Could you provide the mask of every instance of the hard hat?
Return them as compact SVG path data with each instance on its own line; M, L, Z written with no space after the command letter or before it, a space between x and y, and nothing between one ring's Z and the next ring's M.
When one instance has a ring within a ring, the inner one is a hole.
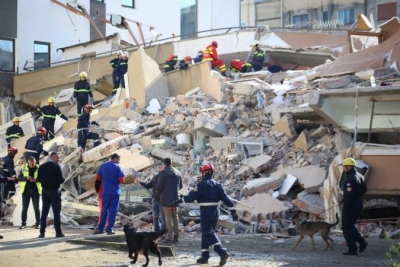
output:
M257 46L259 45L259 41L255 40L254 40L250 46L252 47Z
M186 56L184 59L185 62L191 62L192 60L193 59L189 56Z
M355 159L351 158L347 158L343 160L342 165L345 166L356 166L356 162Z
M12 120L12 122L20 122L20 119L18 117L14 117Z
M212 45L216 47L218 47L218 42L216 41L212 41Z
M169 54L167 58L167 61L171 60L175 57L174 54Z
M120 50L121 51L118 51L117 55L118 55L122 56L124 52Z
M200 170L202 173L208 171L214 171L214 166L210 163L205 163L205 164L201 166Z
M128 57L129 57L129 53L126 51L124 51L123 54L123 56Z
M94 108L91 104L86 104L84 107L84 109L91 110Z
M87 73L85 72L80 72L79 76L82 77L88 78L87 77Z
M39 127L37 130L37 132L45 134L47 134L47 130L43 127Z
M48 99L48 103L54 103L55 102L55 98L53 97L49 97Z
M18 153L18 149L12 146L10 146L7 151L9 152L13 152L14 155Z

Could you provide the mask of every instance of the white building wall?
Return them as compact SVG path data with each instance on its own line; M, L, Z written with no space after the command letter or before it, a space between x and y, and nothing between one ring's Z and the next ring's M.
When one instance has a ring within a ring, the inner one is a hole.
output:
M56 62L61 61L62 51L55 52L58 48L89 41L90 37L90 24L88 20L82 16L76 14L67 10L60 6L53 3L49 0L18 0L18 18L16 48L16 65L21 73L27 60L34 62L34 41L46 42L51 44L51 62ZM89 0L79 0L79 4L89 9ZM60 2L66 3L66 0L60 0ZM27 66L33 66L32 63Z
M62 54L62 61L71 60L79 58L86 54L90 54L94 52L97 54L95 55L103 54L108 52L112 53L116 53L116 51L113 47L113 42L117 40L114 38L107 41L101 41L90 44L86 46L81 45L69 48L66 49Z

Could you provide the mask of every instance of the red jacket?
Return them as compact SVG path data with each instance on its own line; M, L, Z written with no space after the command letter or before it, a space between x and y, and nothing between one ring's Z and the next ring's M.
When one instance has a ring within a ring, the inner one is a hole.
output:
M211 45L207 46L203 53L203 61L210 61L217 60L219 59L216 47L210 44Z

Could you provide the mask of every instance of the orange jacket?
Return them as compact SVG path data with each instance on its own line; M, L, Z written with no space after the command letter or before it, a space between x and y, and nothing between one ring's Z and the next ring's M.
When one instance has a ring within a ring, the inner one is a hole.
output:
M203 53L203 61L207 60L211 60L211 61L219 59L216 47L210 44L211 45L207 46Z

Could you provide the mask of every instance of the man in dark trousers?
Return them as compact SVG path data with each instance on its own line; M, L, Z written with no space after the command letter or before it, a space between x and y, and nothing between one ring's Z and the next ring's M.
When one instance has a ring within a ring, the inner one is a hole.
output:
M118 76L118 86L113 89L112 95L115 95L117 90L119 87L119 82L121 85L122 89L125 89L125 80L124 75L127 73L128 69L128 59L129 55L128 52L124 51L123 50L121 58L118 64L117 70Z
M65 181L60 167L58 164L59 160L59 156L57 152L52 151L49 156L49 161L39 166L38 177L36 181L41 183L42 189L42 213L40 227L40 233L39 238L44 238L47 224L47 217L49 212L50 206L52 207L54 219L54 226L56 233L56 237L59 238L64 237L61 228L60 211L61 213L61 194L60 187Z
M44 140L50 140L54 138L55 132L54 127L56 119L56 116L60 116L64 120L68 121L68 117L65 116L55 105L55 98L53 97L49 97L48 100L48 105L37 109L37 113L42 114L43 114L44 119L43 117L42 125L47 131L46 136L45 134Z
M84 106L84 111L83 113L78 119L77 129L78 133L78 146L79 146L84 150L86 146L87 139L93 139L94 141L94 147L98 146L100 143L99 135L97 133L89 132L89 130L92 124L99 126L99 124L94 121L90 122L90 114L94 107L90 104L88 104Z
M22 223L19 229L23 229L26 228L27 213L29 206L30 200L32 199L33 206L35 214L36 223L35 224L35 229L39 229L40 221L39 198L42 192L42 187L40 182L37 182L39 165L35 163L37 162L34 157L29 157L28 162L23 165L21 170L21 174L18 179L20 183L21 187L22 201L22 208L21 219Z
M48 151L43 150L43 139L46 134L47 134L47 130L43 127L39 127L37 130L37 135L32 137L27 140L25 147L25 160L27 161L30 156L32 156L35 158L36 162L39 162L39 158L42 153L46 156L48 155Z
M16 176L15 168L14 163L14 158L15 156L18 152L17 148L13 147L9 147L7 156L4 157L2 161L3 162L3 166L1 168L1 176L5 178L6 182L4 185L4 197L3 201L6 200L14 195L16 191L16 183L18 183Z
M209 247L214 248L214 250L220 257L219 267L225 265L229 256L226 249L222 245L216 233L216 228L219 216L219 211L218 206L220 201L223 201L230 211L234 221L238 221L238 216L234 207L234 205L220 184L213 179L214 167L211 163L205 163L200 169L202 176L202 181L198 183L197 188L188 193L190 194L175 201L174 205L181 203L185 203L192 202L196 200L200 206L200 210L201 214L200 219L202 234L201 248L202 256L197 261L198 264L207 264L209 257Z
M173 202L179 198L179 194L178 192L182 187L182 180L181 173L171 165L172 163L170 158L164 158L164 166L163 170L159 174L157 184L156 191L160 196L160 204L163 208L163 211L165 215L166 226L168 230L166 237L165 244L178 243L179 235L179 228L178 209L176 205L174 207Z
M115 153L111 155L110 161L102 164L99 169L96 175L96 180L95 185L96 191L101 183L102 191L102 212L100 216L100 222L98 226L94 233L97 234L103 234L106 223L107 221L107 227L105 230L108 235L115 234L115 232L113 229L115 222L117 213L119 209L119 204L121 192L121 188L120 184L124 183L125 177L121 167L119 166L120 158L118 154Z
M123 53L124 52L120 51L117 53L117 57L111 60L110 63L110 64L113 69L112 77L113 81L113 88L112 95L115 95L116 92L119 87L120 82L118 73L119 69L118 68L121 57Z
M5 138L6 140L9 148L11 145L11 143L13 139L17 139L24 136L24 134L23 129L19 126L20 120L18 117L16 117L12 119L13 125L8 128L7 127L6 134Z
M258 71L262 70L265 59L265 53L259 46L259 42L255 40L251 46L254 52L253 51L253 56L250 63L251 63L252 67L255 70L253 71Z
M73 97L77 103L77 115L80 116L82 112L82 108L87 104L93 104L94 101L92 92L90 86L89 82L87 80L87 74L86 72L82 72L78 75L80 76L80 80L75 83L74 86L74 93Z
M343 199L341 203L343 204L342 225L343 234L346 241L349 250L342 255L358 255L356 242L360 245L359 249L359 253L362 253L367 248L368 244L365 240L360 234L354 225L358 219L363 207L363 196L367 191L366 184L364 178L361 174L357 172L355 168L357 162L352 158L346 158L342 163L344 171L346 172L346 178L344 186L343 195Z

